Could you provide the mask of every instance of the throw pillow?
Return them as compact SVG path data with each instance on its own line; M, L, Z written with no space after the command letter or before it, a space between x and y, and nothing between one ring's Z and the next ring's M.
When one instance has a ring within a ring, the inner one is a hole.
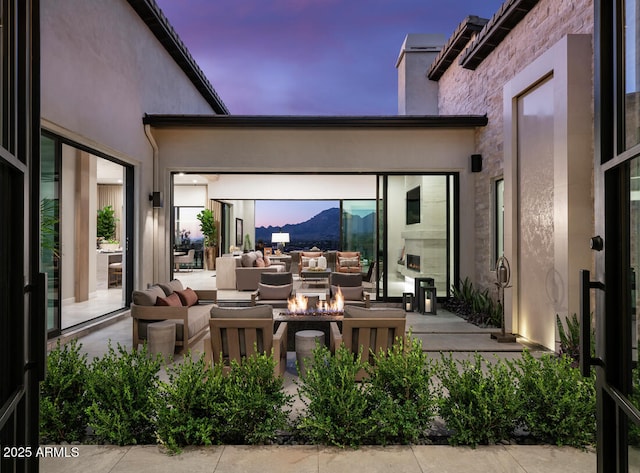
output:
M268 300L273 299L279 300L288 299L291 295L293 284L282 285L276 286L259 283L258 290L260 295L260 299Z
M271 264L270 258L269 257L265 255L263 259L264 261L265 267L269 267Z
M181 300L178 294L175 292L165 297L157 297L155 305L158 306L174 306L178 307L183 305Z
M253 267L256 259L257 259L257 256L255 252L249 252L247 253L243 253L241 260L242 267Z
M159 283L158 286L164 291L166 295L169 295L175 291L184 290L184 288L180 280L176 279L174 279L166 283Z
M340 266L347 267L355 267L359 266L359 260L356 256L356 258L340 258L339 261Z
M198 301L198 297L194 290L188 287L182 291L175 291L183 305L189 307L195 305Z

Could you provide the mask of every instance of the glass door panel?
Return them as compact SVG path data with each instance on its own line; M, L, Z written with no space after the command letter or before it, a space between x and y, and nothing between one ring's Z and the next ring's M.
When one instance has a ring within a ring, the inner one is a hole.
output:
M372 263L375 257L375 245L376 204L375 200L342 200L341 223L341 247L342 251L356 251L360 252L362 268L362 273L370 275L369 269L373 267Z

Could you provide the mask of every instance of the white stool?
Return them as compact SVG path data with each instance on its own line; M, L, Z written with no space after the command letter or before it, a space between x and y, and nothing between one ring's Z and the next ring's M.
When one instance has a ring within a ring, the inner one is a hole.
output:
M147 347L150 355L162 354L165 361L168 361L173 355L175 350L176 328L175 322L170 320L164 320L166 321L155 322L148 325L147 330Z
M316 330L303 330L295 333L295 348L299 372L299 376L305 376L307 367L305 367L304 358L310 359L313 355L313 350L316 346L316 340L321 344L324 344L325 336L324 332Z

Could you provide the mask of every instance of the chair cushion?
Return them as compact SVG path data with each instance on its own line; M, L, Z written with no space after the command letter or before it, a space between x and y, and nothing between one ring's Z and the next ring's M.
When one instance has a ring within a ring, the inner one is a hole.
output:
M276 286L289 284L293 283L293 278L291 272L279 272L279 270L274 267L277 271L269 272L262 272L260 276L260 282L264 284L272 285Z
M269 305L262 305L247 307L219 307L215 305L210 309L210 314L211 318L273 318L273 308Z
M268 300L269 299L288 299L291 295L293 287L292 283L284 285L270 285L259 283L258 288L260 299Z
M158 286L161 287L164 292L167 296L176 291L180 291L184 290L184 288L180 280L176 279L173 280L166 283L159 283Z
M201 331L206 329L209 325L209 315L210 307L207 303L202 305L197 305L193 306L188 309L188 326L187 340L197 334ZM185 341L184 334L184 324L182 320L176 320L176 340Z
M173 293L165 297L157 297L155 305L158 306L182 306L183 304L178 294L177 293Z
M330 274L330 282L332 286L349 287L358 287L362 286L363 279L362 278L362 274L358 272L356 273L343 273L335 272Z
M331 285L331 295L334 296L338 293L338 290L340 290L345 300L358 300L362 299L363 291L362 286L352 287L348 286L344 286L346 287Z
M344 310L344 317L359 318L406 318L406 314L404 310L395 308L365 308L345 305Z
M176 290L175 292L178 296L183 306L190 307L198 303L198 297L194 290L190 288L187 288L183 290Z
M146 306L154 306L158 297L166 297L167 294L158 285L154 285L145 290L137 290L132 292L132 302L137 305Z

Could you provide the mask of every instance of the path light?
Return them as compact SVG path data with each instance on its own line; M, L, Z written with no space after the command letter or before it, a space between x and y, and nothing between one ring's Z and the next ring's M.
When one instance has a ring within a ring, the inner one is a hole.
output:
M496 340L500 343L512 343L516 342L516 336L511 333L505 333L505 317L504 294L504 289L511 287L510 285L511 271L508 259L503 255L496 261L496 285L498 289L498 294L500 302L500 306L502 313L502 327L501 332L495 332L491 334L491 338Z

